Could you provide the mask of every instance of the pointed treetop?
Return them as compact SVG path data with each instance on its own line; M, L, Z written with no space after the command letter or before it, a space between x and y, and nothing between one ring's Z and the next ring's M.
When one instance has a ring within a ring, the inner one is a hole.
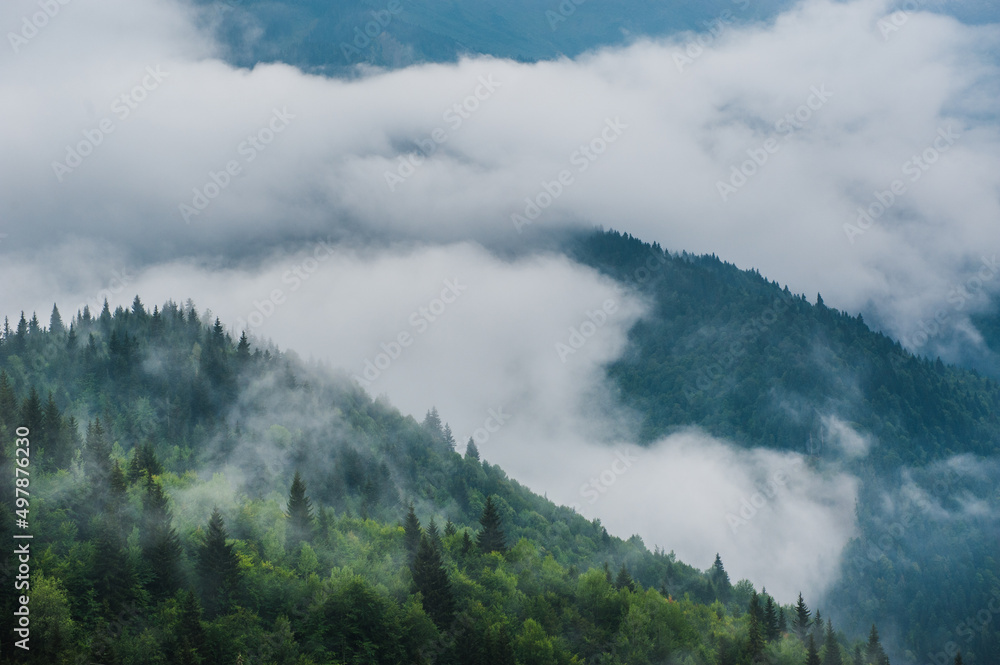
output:
M480 461L480 455L477 447L473 439L470 437L469 441L468 441L465 453L465 459L470 460Z
M50 316L49 331L55 334L61 334L66 331L61 316L55 302Z

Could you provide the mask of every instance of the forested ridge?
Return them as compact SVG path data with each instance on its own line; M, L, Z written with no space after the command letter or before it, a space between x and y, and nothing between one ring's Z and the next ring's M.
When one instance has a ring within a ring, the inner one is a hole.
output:
M861 480L857 511L859 534L845 549L841 574L828 595L835 616L848 630L861 631L874 620L891 630L891 643L912 662L941 662L962 648L968 662L994 662L1000 655L1000 628L990 607L1000 595L1000 489L996 482L1000 444L1000 384L974 371L944 364L940 359L914 356L889 336L870 329L861 317L827 307L818 293L813 301L750 270L740 269L715 257L676 253L613 230L580 235L569 244L569 255L635 290L649 302L648 312L632 327L624 354L606 369L622 403L641 415L641 437L648 442L692 424L740 445L794 451L850 472ZM844 433L863 444L852 452L840 441Z
M270 347L260 348L244 336L237 341L207 313L171 302L149 311L137 297L130 308L77 313L67 325L54 307L47 326L23 315L0 336L0 420L4 477L13 478L14 428L30 430L31 650L17 651L11 640L15 594L5 593L0 657L6 663L388 663L684 663L879 664L888 662L874 627L866 639L850 640L803 601L783 605L745 580L732 585L719 558L704 573L659 550L650 553L638 537L621 541L600 526L529 492L479 455L473 444L460 456L449 428L433 410L419 423L349 382ZM0 535L9 543L14 526L13 483L4 483ZM1 568L9 590L14 569L8 558Z

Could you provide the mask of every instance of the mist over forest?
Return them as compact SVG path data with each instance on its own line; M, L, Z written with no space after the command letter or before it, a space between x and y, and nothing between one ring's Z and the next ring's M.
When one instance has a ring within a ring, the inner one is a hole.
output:
M6 44L0 55L0 317L0 532L14 550L0 560L0 663L396 664L987 665L1000 659L1000 315L997 9L990 1L786 0L492 2L253 0L13 0L0 9Z

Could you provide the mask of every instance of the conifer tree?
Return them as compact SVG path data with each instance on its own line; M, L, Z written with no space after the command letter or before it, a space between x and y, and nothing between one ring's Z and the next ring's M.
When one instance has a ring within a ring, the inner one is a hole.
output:
M287 507L288 526L286 536L286 547L291 550L298 546L301 541L311 541L312 537L313 521L311 502L306 495L306 484L301 480L300 473L296 471L291 485Z
M23 349L25 345L28 333L28 324L23 311L21 311L21 315L15 331L14 339L15 343L15 348Z
M766 637L768 641L774 641L780 637L778 617L775 607L774 599L768 594L765 605L764 612L764 622Z
M193 591L189 590L181 594L180 613L177 628L177 648L175 656L175 662L185 665L195 665L203 662L202 652L205 646L205 638L203 626L201 620L201 608Z
M444 629L450 624L454 616L455 606L448 577L443 564L440 553L428 537L424 536L420 540L416 556L411 567L415 590L421 592L424 609L439 628Z
M631 591L635 591L635 584L624 563L623 563L615 579L615 583L614 585L616 589L627 589Z
M867 661L873 665L888 665L889 660L880 642L880 638L875 624L872 624L867 645L865 654Z
M822 617L821 612L817 609L813 618L812 632L817 642L818 643L822 644L825 639L825 624Z
M209 618L213 618L228 609L236 598L240 577L238 560L232 546L226 543L228 536L221 514L217 507L211 515L203 545L199 548L197 566L201 581L201 587L203 598L203 605Z
M455 526L452 521L448 519L444 528L444 532L446 536L450 536L454 535L457 531Z
M471 538L470 538L468 530L463 530L463 536L462 540L461 551L462 555L466 557L470 555L473 551L474 544Z
M50 317L49 330L50 333L59 335L66 331L59 311L55 303L54 303Z
M104 611L104 616L111 617L119 613L129 599L133 577L133 573L127 554L122 525L112 516L102 519L98 528L95 545L93 577L96 596Z
M796 614L793 621L794 628L799 637L804 640L811 624L811 613L805 604L801 593L800 592L795 610Z
M43 407L40 398L36 389L32 387L28 396L22 403L20 413L20 422L23 426L28 427L33 437L42 436L44 417Z
M839 644L832 626L832 623L828 617L826 625L826 630L824 644L824 651L822 665L843 665L843 660Z
M961 652L958 652L955 657L954 664L955 665L963 665L963 662Z
M62 418L51 391L49 391L47 401L43 411L43 425L40 433L40 438L42 445L42 467L48 470L53 470L67 468L69 461L65 443L64 429Z
M426 530L426 535L435 549L440 552L442 547L440 533L433 517L432 517Z
M779 606L778 609L778 629L779 635L781 635L788 632L787 621L783 607Z
M167 499L160 485L147 475L143 505L142 523L140 533L144 561L148 563L152 576L148 584L149 591L155 599L162 599L174 593L180 586L180 565L182 550L179 537L172 525L172 517Z
M763 658L765 643L765 627L763 624L763 611L760 605L759 595L753 591L748 608L749 625L748 634L748 652L751 662L760 662Z
M808 635L807 646L807 654L806 665L821 665L820 657L818 653L813 635L811 633Z
M473 460L479 463L480 459L480 454L474 440L470 437L469 441L468 441L464 457L467 460Z
M9 440L13 436L14 430L20 423L18 422L18 400L6 371L0 371L0 422L6 426L6 431L2 433L5 439Z
M413 504L411 503L408 508L408 513L404 525L404 544L408 555L408 559L411 563L418 552L422 532L419 520L416 517Z
M236 349L236 357L240 363L245 364L250 360L250 346L245 330L242 333Z
M502 553L506 550L505 535L502 526L502 521L498 510L495 505L492 496L488 496L480 521L482 528L477 538L477 543L482 553L498 552Z

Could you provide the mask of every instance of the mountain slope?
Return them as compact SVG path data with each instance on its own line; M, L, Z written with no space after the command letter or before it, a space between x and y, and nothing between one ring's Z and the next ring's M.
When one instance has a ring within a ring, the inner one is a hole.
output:
M855 612L832 615L853 631L862 631L877 617L891 617L896 624L883 626L900 653L911 660L941 651L946 643L958 643L970 663L974 653L985 663L1000 653L1000 631L991 625L968 632L970 609L987 608L1000 584L996 555L1000 542L1000 500L996 480L1000 475L1000 385L974 372L909 354L895 341L868 328L861 319L793 294L751 270L745 272L712 256L672 255L628 235L603 231L578 238L567 251L572 257L638 290L651 301L650 313L632 328L624 355L607 368L622 403L640 413L643 436L648 442L684 426L695 425L744 445L796 450L856 474L862 481L857 507L859 534L845 550L842 575L828 595L832 606L857 608Z
M104 311L94 319L86 309L66 328L55 308L48 327L24 317L0 336L0 429L4 434L3 472L13 478L17 431L31 442L26 475L31 498L24 510L31 534L31 653L19 662L180 663L564 663L741 662L757 653L790 665L805 659L805 638L778 627L773 600L744 581L732 586L720 561L704 574L662 552L648 552L637 537L623 542L600 526L534 495L470 451L462 458L435 411L420 424L340 379L270 348L253 350L245 337L237 342L190 303L146 310L137 297L131 310ZM12 663L15 596L3 594L1 660ZM11 538L11 485L4 484L0 536ZM849 652L850 642L834 633L831 647ZM12 584L13 567L3 568L4 585Z

